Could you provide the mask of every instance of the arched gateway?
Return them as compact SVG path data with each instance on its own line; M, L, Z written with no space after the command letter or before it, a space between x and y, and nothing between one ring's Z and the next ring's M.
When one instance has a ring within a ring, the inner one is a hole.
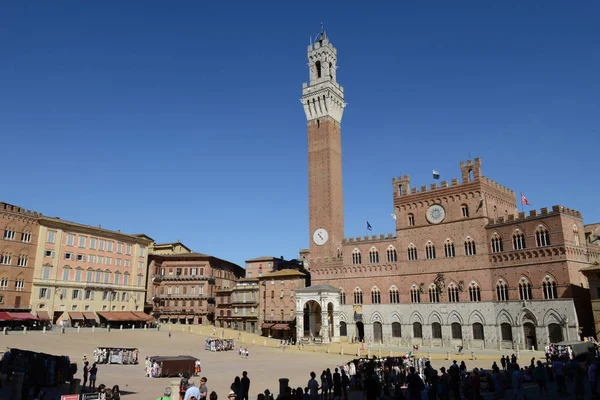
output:
M317 285L296 290L296 319L297 339L300 340L321 343L339 342L340 338L340 298L339 289L329 285Z

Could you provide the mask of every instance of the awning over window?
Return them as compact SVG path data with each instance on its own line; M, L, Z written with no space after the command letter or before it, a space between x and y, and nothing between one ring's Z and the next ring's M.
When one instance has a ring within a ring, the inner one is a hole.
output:
M8 312L0 312L0 321L11 321L15 319L13 318L12 318Z
M262 329L268 329L274 326L276 324L270 323L263 323L261 326Z
M72 311L68 312L69 315L72 320L84 320L84 318L83 313L79 312Z
M288 324L276 324L270 329L277 330L290 330L290 328Z
M98 315L103 318L107 321L117 321L118 319L114 316L112 312L98 312Z
M143 312L132 312L135 316L139 318L139 320L144 321L151 321L155 319L151 316Z
M37 317L41 320L50 320L49 312L43 311L37 311Z
M11 312L10 315L13 319L14 320L38 320L38 318L29 313L18 312L14 313Z
M96 313L92 312L83 312L83 316L86 320L95 321L97 317L96 318Z

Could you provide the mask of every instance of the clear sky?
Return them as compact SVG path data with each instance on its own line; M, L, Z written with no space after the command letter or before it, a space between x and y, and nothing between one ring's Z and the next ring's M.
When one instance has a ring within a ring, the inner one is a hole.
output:
M511 0L503 1L313 1L11 1L0 1L0 134L2 170L0 200L62 218L131 233L144 232L159 242L180 240L196 251L207 253L241 264L248 258L265 255L297 257L299 249L308 247L307 139L305 118L300 101L302 83L308 80L306 46L323 21L329 37L338 51L338 81L344 86L347 104L342 125L346 237L364 235L367 218L376 234L394 232L391 178L410 173L413 186L432 184L431 169L437 169L445 181L459 176L459 161L481 156L484 175L525 194L535 208L560 204L583 211L586 224L599 221L598 137L600 132L600 3L596 1Z

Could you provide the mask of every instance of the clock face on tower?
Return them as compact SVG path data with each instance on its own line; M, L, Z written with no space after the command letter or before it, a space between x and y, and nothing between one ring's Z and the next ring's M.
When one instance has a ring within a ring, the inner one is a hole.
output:
M325 244L328 240L328 231L323 228L317 228L313 234L313 240L316 245L321 246Z
M435 205L430 206L427 211L426 214L426 219L432 224L437 224L442 222L445 218L445 210L442 206L438 204L433 204Z

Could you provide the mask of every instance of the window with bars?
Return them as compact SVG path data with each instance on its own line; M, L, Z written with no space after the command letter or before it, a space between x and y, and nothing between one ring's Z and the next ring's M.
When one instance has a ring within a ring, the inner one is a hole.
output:
M389 292L390 299L390 303L392 304L396 304L400 303L399 298L399 292L398 290L395 286L391 288Z
M411 243L408 248L407 252L408 260L411 261L415 261L418 259L417 250L416 246L415 245Z
M445 257L450 258L455 257L455 247L453 243L450 239L447 239L444 244L444 249Z
M536 243L538 247L541 247L550 246L550 235L548 230L542 225L540 225L536 230Z
M396 249L391 246L387 249L387 261L390 262L397 262L397 253Z
M357 265L361 264L361 254L359 250L358 249L354 249L352 253L352 263L353 265Z
M429 288L429 299L430 303L439 303L439 292L437 287L435 284L431 284Z
M524 233L517 229L513 234L513 249L516 250L521 250L526 248L526 239Z
M459 291L457 286L452 282L451 282L448 288L448 301L451 303L455 303L459 302Z
M468 256L472 256L476 255L476 246L475 242L471 237L467 237L464 244L465 250L465 255Z
M481 290L479 286L476 282L471 282L469 286L469 293L470 301L473 302L480 302L481 300Z
M436 258L436 256L435 245L430 241L429 241L426 246L425 251L426 249L426 259L431 260Z
M411 301L411 303L420 303L420 292L419 288L415 285L413 285L410 291Z
M379 254L377 249L372 247L369 253L369 258L370 264L375 264L379 263Z
M500 280L497 284L496 288L497 292L497 297L498 301L507 301L509 300L508 287L506 283L502 280Z
M363 302L363 297L362 292L360 288L356 288L354 291L354 304L362 304Z
M372 304L379 304L381 303L381 299L380 292L378 288L373 288L371 292L372 302Z

